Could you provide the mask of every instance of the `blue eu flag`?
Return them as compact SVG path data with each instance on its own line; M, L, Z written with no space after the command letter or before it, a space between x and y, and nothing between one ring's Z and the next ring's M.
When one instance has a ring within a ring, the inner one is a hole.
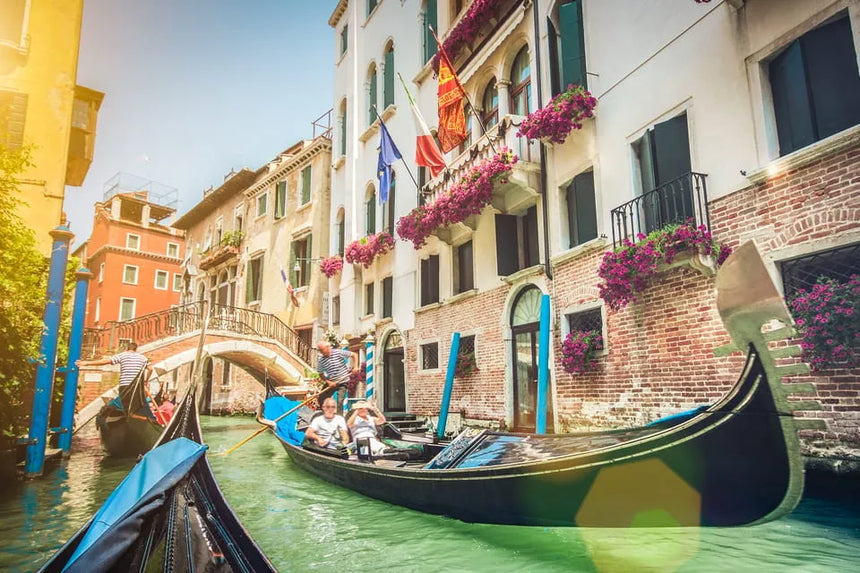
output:
M391 166L397 159L401 159L401 155L393 141L385 125L380 118L380 127L381 131L380 146L378 161L379 197L380 203L384 203L388 200L391 182L392 172Z

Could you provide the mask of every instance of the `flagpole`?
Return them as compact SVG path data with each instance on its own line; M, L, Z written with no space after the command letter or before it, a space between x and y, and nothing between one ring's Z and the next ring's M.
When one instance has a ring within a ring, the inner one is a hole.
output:
M420 190L417 181L413 175L408 165L402 155L400 158L404 165L410 177L415 185L417 190ZM385 126L385 124L381 117L378 113L376 106L372 104L371 108L382 126ZM387 127L384 128L387 130ZM390 137L390 131L389 134Z
M428 27L433 35L439 49L440 58L444 57L453 73L454 78L458 86L461 90L469 106L473 116L477 119L479 125L482 131L482 135L487 135L487 131L482 118L478 115L475 107L469 97L467 92L461 83L454 67L450 59L444 49L435 31L432 26L428 25ZM488 142L494 153L498 153L490 137L487 137Z

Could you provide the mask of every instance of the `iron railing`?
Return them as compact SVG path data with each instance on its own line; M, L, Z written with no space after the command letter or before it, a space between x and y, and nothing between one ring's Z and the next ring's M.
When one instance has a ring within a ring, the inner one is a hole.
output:
M618 246L625 238L635 242L639 233L646 234L672 224L678 224L692 221L697 226L703 225L710 230L710 221L705 174L689 172L611 210L611 219L613 246Z
M127 342L134 341L140 346L163 339L200 330L207 305L207 301L198 301L145 315L128 321L113 321L106 323L103 328L85 328L82 347L82 358L90 358L124 350ZM250 309L214 304L210 313L208 330L224 330L238 334L258 336L278 341L307 364L311 363L312 349L295 331L275 316Z

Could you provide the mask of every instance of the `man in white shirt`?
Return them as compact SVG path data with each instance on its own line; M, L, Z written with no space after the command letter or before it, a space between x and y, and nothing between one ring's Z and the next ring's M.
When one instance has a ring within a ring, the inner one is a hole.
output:
M323 415L315 417L311 422L306 431L306 439L313 441L317 446L335 451L346 445L349 441L349 437L346 423L343 416L336 414L336 403L334 399L330 397L324 400L322 408Z

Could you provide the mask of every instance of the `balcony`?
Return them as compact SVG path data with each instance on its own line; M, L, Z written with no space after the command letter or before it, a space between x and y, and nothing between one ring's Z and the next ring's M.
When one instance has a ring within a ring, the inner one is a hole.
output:
M198 265L201 271L205 271L238 258L240 253L240 248L244 235L241 231L233 231L225 233L218 246L199 260Z
M71 128L70 131L65 184L72 186L82 186L93 159L98 111L104 97L103 93L80 86L75 86Z
M647 234L671 224L679 224L691 221L697 226L703 225L710 230L710 223L705 174L690 172L611 210L611 219L613 247L618 247L626 238L634 242L639 233Z

